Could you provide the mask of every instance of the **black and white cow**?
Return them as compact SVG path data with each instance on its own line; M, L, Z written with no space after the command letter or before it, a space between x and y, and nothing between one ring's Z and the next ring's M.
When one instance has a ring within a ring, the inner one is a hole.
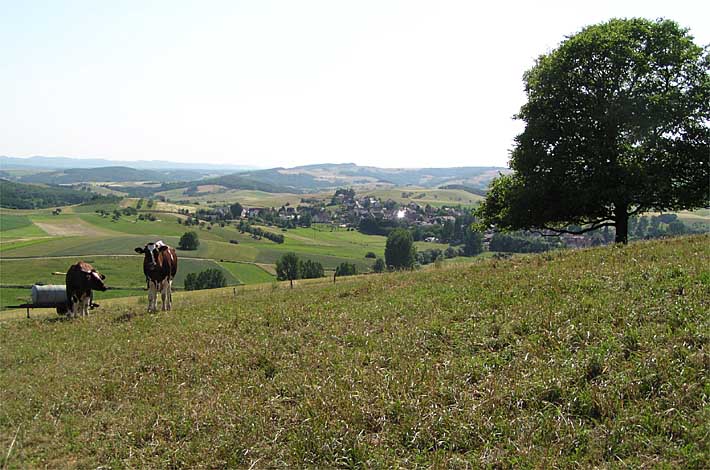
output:
M144 254L143 270L146 278L148 290L148 296L149 300L148 311L157 311L157 292L160 291L162 299L162 310L171 310L172 302L172 283L177 271L177 257L175 249L160 241L149 243L142 247L135 248L136 253Z
M66 274L66 290L69 316L75 317L78 315L87 316L92 297L92 290L106 291L107 287L104 283L105 276L97 271L91 264L81 261L70 267Z

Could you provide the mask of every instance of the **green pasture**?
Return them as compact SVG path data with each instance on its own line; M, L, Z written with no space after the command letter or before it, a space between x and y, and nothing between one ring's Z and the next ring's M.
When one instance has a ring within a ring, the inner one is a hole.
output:
M134 254L130 256L82 256L59 258L14 259L4 257L0 259L1 284L7 286L25 285L30 286L35 283L52 284L64 284L64 275L53 275L54 272L65 273L69 266L81 260L90 263L100 272L106 276L106 286L117 288L142 288L145 284L145 278L143 272L143 256ZM182 288L185 276L189 273L202 271L209 268L217 268L224 272L228 284L237 284L238 280L229 269L224 268L217 262L210 260L180 258L175 283L176 287Z
M10 288L0 287L0 310L6 308L7 306L18 305L29 302L31 299L31 292L29 288Z
M39 244L49 242L55 239L49 237L41 238L24 239L16 240L5 240L4 237L0 236L0 250L3 254L7 251L12 250L16 250Z
M302 198L313 198L328 199L328 201L334 192L305 194L283 193L271 193L254 190L220 190L213 192L206 192L191 196L186 196L183 189L176 189L155 194L165 197L171 201L177 200L210 205L224 205L238 202L245 207L271 207L278 208L288 203L296 207L300 202Z
M48 235L42 230L33 224L31 217L27 215L0 213L0 240L2 241L19 238L27 238L44 236Z
M31 286L20 288L14 288L0 287L0 310L4 310L9 306L14 306L26 303L31 303ZM94 292L94 301L98 304L101 300L137 296L145 296L146 294L142 288L136 288L132 289L111 289L104 292ZM0 311L0 320L5 316ZM33 309L29 312L32 316Z
M24 215L18 215L0 214L0 232L18 229L28 226L32 225L32 223L28 217Z
M377 189L366 191L358 191L357 196L363 196L368 195L385 201L391 199L401 204L407 204L410 202L414 202L420 205L443 206L475 206L485 198L462 190L419 188L402 187L404 188ZM403 193L407 193L407 197L403 197Z
M92 213L80 215L81 220L101 228L123 233L134 235L144 235L156 237L175 236L179 237L186 232L194 229L177 223L177 217L171 214L157 213L153 214L159 219L155 221L138 220L138 216L123 216L117 221L112 220L111 216L103 217L99 214ZM207 238L212 238L208 232L202 235Z
M274 276L258 266L248 263L226 262L220 262L219 265L230 272L241 284L254 284L271 282L275 280L275 276Z
M176 293L173 311L147 314L144 296L106 301L95 314L83 319L60 321L50 312L25 320L20 312L8 312L0 327L0 466L4 468L202 468L690 468L708 468L708 303L710 238L697 236L580 250L569 250L421 271L360 276L329 282L275 283L240 289L236 300L231 289Z

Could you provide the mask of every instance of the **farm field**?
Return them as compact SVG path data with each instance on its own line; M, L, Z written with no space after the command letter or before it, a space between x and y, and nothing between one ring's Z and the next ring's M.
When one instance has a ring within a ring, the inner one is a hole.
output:
M185 188L156 193L157 196L162 196L172 201L186 201L203 204L209 203L220 204L230 204L236 201L247 207L280 207L286 204L297 206L300 202L302 198L330 198L334 192L322 193L301 194L283 193L269 193L261 191L251 190L242 190L220 189L213 192L207 191L189 196L185 194Z
M231 289L177 293L174 312L146 314L144 298L109 299L87 319L54 322L53 316L0 321L0 382L11 385L0 388L0 448L14 450L0 454L0 465L8 467L44 467L71 460L77 467L278 467L455 468L478 467L648 467L703 468L707 455L707 341L710 282L710 237L698 236L583 250L564 251L415 272L359 276L337 282L299 282L293 291L284 284L240 287L236 299ZM70 356L82 356L82 361L58 360Z
M355 264L359 272L369 272L375 259L364 257L371 251L378 257L384 257L385 237L368 235L323 224L315 224L311 227L282 230L275 227L259 226L264 230L285 235L285 242L281 244L239 232L233 222L222 227L217 224L210 227L185 226L178 223L184 216L166 211L185 207L157 201L154 211L141 210L141 215L154 214L156 221L139 220L137 215L123 215L117 220L97 214L98 209L112 214L115 209L137 205L138 199L132 198L117 202L63 207L59 215L52 215L52 209L33 211L0 210L0 285L0 289L13 289L17 286L28 286L35 282L59 282L57 278L45 278L53 271L65 272L68 266L81 259L87 260L96 259L95 267L109 276L108 282L112 287L133 289L142 287L140 268L136 268L134 248L158 239L178 247L179 237L188 230L198 232L201 244L195 251L177 250L182 261L174 287L182 289L185 275L213 267L223 270L229 285L274 282L274 263L286 252L296 252L300 258L321 262L326 271L333 271L342 261ZM438 202L446 204L445 197L454 198L467 192L456 190L439 190L407 188L407 196L422 203L421 197L437 197ZM708 210L678 213L685 222L710 223ZM418 250L436 249L445 250L448 245L422 242L415 242ZM403 190L376 188L382 198L402 196ZM256 191L244 191L242 195L257 198L267 194ZM460 259L446 263L465 263L485 258L478 257L472 260ZM17 297L15 292L3 291L3 299ZM28 269L11 269L21 264ZM110 294L117 296L120 290Z
M96 209L112 213L117 204L102 204L63 207L60 215L52 215L50 211L16 211L4 209L0 212L2 227L0 234L0 308L17 303L16 298L29 296L29 287L34 283L50 283L63 284L64 280L57 276L51 276L51 272L66 272L67 267L79 260L88 261L107 276L107 284L116 290L97 294L97 300L120 295L135 295L135 290L143 287L140 256L135 255L134 248L159 238L173 246L177 246L180 235L191 229L199 234L201 245L194 251L177 250L180 262L175 288L182 288L185 275L211 268L220 269L225 275L228 285L270 283L275 279L273 265L285 252L294 251L302 258L321 262L326 270L331 270L344 261L354 263L361 272L368 272L374 260L364 258L370 250L383 257L385 238L340 230L333 232L328 228L296 229L285 232L287 243L277 244L267 239L257 239L246 233L240 233L233 225L205 227L186 227L176 222L180 215L161 212L151 212L159 219L155 221L141 221L135 216L122 216L118 221L96 214ZM121 206L135 205L137 199L123 201ZM158 211L169 207L158 204Z
M410 202L414 202L422 206L427 204L438 207L445 206L474 206L484 199L483 197L461 190L439 189L407 187L403 188L377 189L363 192L363 195L370 195L384 200L391 199L401 204L406 204Z

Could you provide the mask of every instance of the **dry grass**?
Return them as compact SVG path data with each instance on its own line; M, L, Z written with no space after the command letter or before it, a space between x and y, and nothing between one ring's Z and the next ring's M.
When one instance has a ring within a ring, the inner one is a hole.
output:
M707 464L710 415L708 308L710 297L710 239L706 236L484 262L411 273L366 276L329 283L301 283L292 291L277 283L240 291L236 297L228 290L176 296L175 312L147 315L143 298L107 302L105 312L82 321L56 321L52 318L0 322L0 459L12 445L7 467L257 468L280 467L393 467L406 468L650 466L700 468Z

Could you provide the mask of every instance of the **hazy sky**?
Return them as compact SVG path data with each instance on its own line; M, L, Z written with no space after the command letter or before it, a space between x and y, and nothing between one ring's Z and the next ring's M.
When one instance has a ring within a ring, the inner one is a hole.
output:
M62 1L0 0L0 155L98 157L127 160L158 159L191 162L230 163L265 167L338 162L394 167L506 165L513 137L523 129L512 117L525 101L521 77L538 56L555 48L563 38L588 25L616 17L670 18L689 28L699 44L710 44L710 2L681 0L545 1L512 2L351 0L227 1Z

